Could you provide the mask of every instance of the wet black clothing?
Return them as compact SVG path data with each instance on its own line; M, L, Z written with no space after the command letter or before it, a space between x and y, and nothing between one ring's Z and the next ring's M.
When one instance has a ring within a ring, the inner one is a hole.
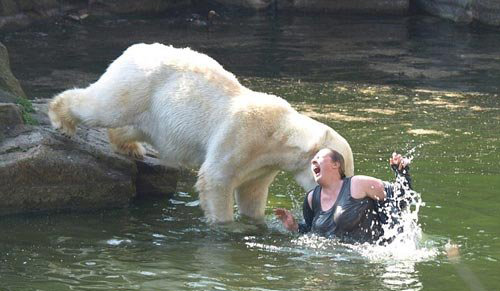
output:
M301 227L301 232L307 232L308 230L326 237L337 237L344 241L352 241L359 242L374 241L378 239L382 233L381 225L379 221L376 209L375 201L369 198L360 199L356 199L351 196L350 185L351 187L351 177L343 179L343 184L336 201L332 207L324 212L321 208L321 186L317 186L314 190L312 195L312 209L310 208L306 195L303 210L305 225Z
M392 183L384 182L386 194L386 198L383 202L376 201L370 198L356 199L351 196L351 177L344 178L342 186L336 201L332 207L324 212L321 208L321 186L318 185L313 191L312 198L312 208L309 206L307 194L304 200L303 207L303 214L305 223L299 224L299 232L306 233L311 231L322 236L329 237L335 237L347 242L373 242L378 240L383 234L382 224L389 224L394 227L397 223L397 217L401 212L410 202L403 199L397 199L405 194L402 188L411 189L411 180L409 176L409 169L408 167L402 171L395 170L397 177L403 177L402 181L406 181L407 185L399 185L400 182ZM393 193L398 193L397 198Z

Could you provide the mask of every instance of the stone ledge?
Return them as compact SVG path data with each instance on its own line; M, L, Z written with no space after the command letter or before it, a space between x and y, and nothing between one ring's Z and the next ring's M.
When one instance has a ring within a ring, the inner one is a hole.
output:
M117 154L110 149L105 130L81 127L74 138L69 139L61 135L50 127L46 116L47 100L36 100L33 105L36 111L34 116L41 125L28 127L16 135L0 141L0 215L30 212L72 210L84 211L107 208L126 207L135 197L162 196L169 196L176 191L178 170L163 167L152 151L148 150L148 156L140 162Z
M9 103L0 103L0 132L6 133L16 128L24 125L22 117L21 109L15 104Z

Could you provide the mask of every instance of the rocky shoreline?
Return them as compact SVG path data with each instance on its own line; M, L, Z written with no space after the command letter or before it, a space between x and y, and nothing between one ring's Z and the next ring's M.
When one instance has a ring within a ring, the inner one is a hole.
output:
M408 15L414 13L421 13L430 14L457 22L466 23L478 22L483 24L496 26L500 26L500 2L493 0L388 0L381 1L363 0L356 1L344 0L331 1L327 0L211 0L207 1L191 0L179 0L175 1L161 0L147 0L143 1L125 0L45 0L41 1L19 0L0 0L0 29L7 29L27 26L39 20L57 17L65 17L77 21L81 21L89 16L97 16L119 14L157 14L174 16L182 11L196 11L223 10L227 15L241 12L260 13L287 13L345 15L354 14L377 15Z
M71 140L52 129L46 116L48 100L42 99L33 101L34 113L31 114L38 125L28 125L24 124L19 105L0 102L0 116L10 116L8 121L2 118L3 137L0 141L0 215L31 212L62 210L76 210L81 211L107 208L126 207L137 197L152 196L168 196L175 192L178 174L177 170L163 167L150 148L145 160L135 160L114 153L110 148L105 130L82 127Z

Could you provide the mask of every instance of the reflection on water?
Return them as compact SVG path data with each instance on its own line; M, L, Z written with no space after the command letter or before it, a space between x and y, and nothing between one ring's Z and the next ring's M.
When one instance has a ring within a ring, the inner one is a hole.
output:
M145 21L141 19L113 19L88 21L82 24L62 21L48 24L41 23L24 31L7 34L0 39L9 49L13 71L20 80L28 95L34 97L48 97L60 91L77 86L85 86L94 81L103 73L106 66L132 44L142 42L150 43L159 42L180 47L190 46L215 58L226 68L240 77L263 77L271 82L275 79L288 78L317 82L348 81L358 83L400 85L456 91L487 92L499 93L500 63L497 49L500 44L499 29L464 26L430 17L312 17L280 17L276 18L259 16L226 18L218 23L209 31L191 26L181 20L173 24L170 18L161 18Z
M387 265L385 271L381 276L383 285L387 290L399 290L403 289L408 290L421 290L423 286L418 277L418 273L415 268L415 264L403 261L401 261L393 264Z
M500 246L498 190L500 186L499 171L500 108L498 96L500 31L457 25L432 18L345 18L283 17L276 19L256 16L243 19L226 19L210 32L165 20L111 19L81 24L67 23L45 24L2 36L11 53L14 72L32 97L47 97L61 90L93 82L123 49L135 42L162 42L196 49L208 53L237 75L247 87L283 96L298 110L329 125L345 136L352 146L356 162L356 172L389 180L393 179L386 161L393 151L406 152L416 147L412 171L414 186L426 203L418 210L418 224L408 230L409 239L400 240L386 247L369 245L349 245L313 236L298 236L284 232L270 212L275 207L289 208L300 218L303 192L288 174L281 173L271 187L266 228L248 226L244 220L226 228L211 228L206 225L191 181L181 181L179 192L171 200L139 201L128 209L82 214L25 215L0 219L0 289L15 290L313 290L469 290L456 266L464 266L487 291L497 289ZM460 247L460 265L452 264L443 253L450 239Z

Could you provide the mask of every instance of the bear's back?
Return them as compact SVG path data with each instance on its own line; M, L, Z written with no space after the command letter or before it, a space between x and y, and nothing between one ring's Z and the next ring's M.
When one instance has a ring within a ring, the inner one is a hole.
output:
M207 55L194 51L189 48L176 48L157 43L151 44L140 43L131 46L110 66L109 71L114 66L120 67L120 70L133 71L138 72L146 77L151 78L163 79L168 78L170 74L174 73L178 74L183 73L203 79L209 84L216 86L233 96L241 93L243 87L234 75L226 70L216 61Z

